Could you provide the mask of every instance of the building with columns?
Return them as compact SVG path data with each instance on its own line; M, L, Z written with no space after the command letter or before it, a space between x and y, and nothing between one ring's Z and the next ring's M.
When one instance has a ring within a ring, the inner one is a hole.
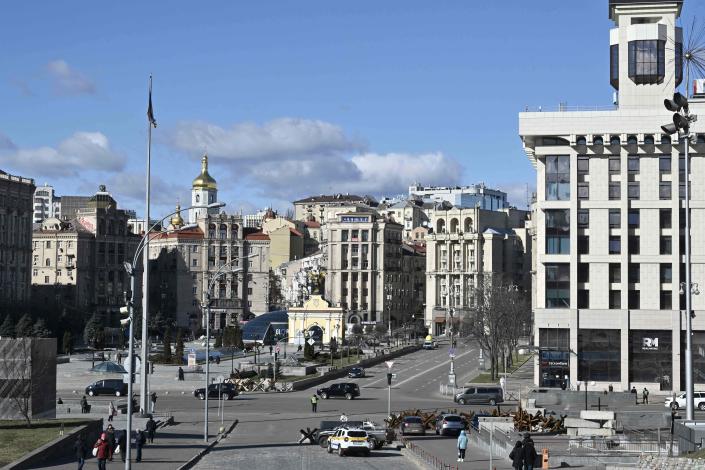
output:
M519 133L526 153L537 174L537 196L535 218L537 255L534 342L538 349L534 378L537 386L559 386L567 378L572 386L581 381L594 381L600 390L612 385L617 390L644 389L674 392L684 389L685 297L684 218L685 177L691 178L692 283L702 286L705 279L705 128L701 120L690 126L695 138L689 143L677 135L665 135L660 127L672 121L672 115L663 105L683 79L681 28L677 27L683 1L677 0L609 0L609 16L616 26L609 32L610 82L617 92L617 106L601 111L567 110L519 113ZM696 387L705 385L705 295L694 295L693 300L693 364ZM705 101L701 98L690 99L690 111L705 117ZM690 175L685 175L684 146L690 147ZM608 32L596 33L595 41Z

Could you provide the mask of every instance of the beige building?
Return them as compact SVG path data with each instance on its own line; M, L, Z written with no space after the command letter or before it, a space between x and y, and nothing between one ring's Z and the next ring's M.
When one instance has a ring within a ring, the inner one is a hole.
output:
M478 208L460 208L450 207L446 210L435 210L431 217L432 232L426 236L426 302L425 321L430 333L437 335L445 333L450 307L454 310L454 317L470 316L475 302L474 295L480 279L485 274L501 274L514 281L519 287L528 291L530 284L529 272L531 265L531 240L525 227L528 216L527 212L514 209L486 210Z
M31 276L30 267L32 244L33 199L35 187L33 179L8 174L0 170L0 303L13 305L26 302L30 295Z
M558 386L567 378L574 387L578 381L596 381L595 388L601 390L613 385L616 390L643 389L672 393L684 389L685 313L685 277L684 248L685 144L690 149L692 278L694 286L705 285L705 138L705 98L691 98L689 111L702 117L690 127L695 136L692 142L664 134L660 126L671 122L672 114L664 108L664 99L670 97L683 78L681 59L677 56L682 50L682 31L677 25L683 2L611 0L609 14L615 26L610 32L610 82L618 92L618 105L603 111L574 111L524 112L519 114L519 133L526 153L537 174L536 231L537 248L534 344L539 348L535 370L535 384L542 386ZM696 387L705 385L705 295L694 295L693 300L693 365Z
M373 211L340 214L335 221L329 220L326 226L329 233L326 257L327 274L325 284L326 299L346 310L348 314L348 323L362 322L379 323L396 328L407 322L412 313L405 305L406 298L412 295L411 284L405 281L403 266L402 237L403 227L399 224L386 220Z
M278 217L271 211L265 217L262 223L262 233L268 235L270 240L270 269L273 269L284 263L304 257L304 223L300 221L292 221L282 217Z
M128 216L125 211L117 208L117 203L102 185L96 194L90 198L87 208L78 210L75 219L68 221L52 218L44 219L40 228L34 231L32 239L32 295L37 301L58 302L62 306L86 314L97 313L107 315L108 321L117 319L119 308L125 304L125 292L129 292L129 279L123 266L124 261L131 261L140 238L128 232L127 222Z
M334 337L339 345L346 329L345 313L343 308L333 307L319 295L313 295L300 307L293 307L288 310L289 323L288 327L289 337L289 343L303 345L305 341L312 339L315 343L329 344Z
M378 212L403 226L403 238L406 240L413 240L414 230L425 225L429 220L424 208L424 204L420 198L410 198L403 200L391 201L388 203L381 203Z
M360 211L366 211L377 206L377 202L367 196L361 196L346 194L335 194L333 195L326 195L314 196L294 201L294 219L301 221L316 221L323 225L330 221L335 221L340 214L349 212Z

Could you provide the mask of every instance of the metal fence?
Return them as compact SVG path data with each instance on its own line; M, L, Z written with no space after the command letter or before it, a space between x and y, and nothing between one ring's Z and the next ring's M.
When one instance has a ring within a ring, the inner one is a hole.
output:
M433 469L442 470L459 470L460 466L456 463L449 463L429 452L425 450L420 446L409 440L403 437L399 437L400 441L404 444L404 446L426 465Z
M621 436L616 436L609 438L573 438L568 441L568 450L570 454L592 452L603 454L607 453L620 454L628 453L639 454L678 455L679 452L677 439L671 442L670 433L662 439L656 440L644 440L626 439Z

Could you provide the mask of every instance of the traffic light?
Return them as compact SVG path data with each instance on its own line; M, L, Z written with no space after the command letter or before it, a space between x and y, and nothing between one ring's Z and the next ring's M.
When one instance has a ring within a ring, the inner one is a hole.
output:
M392 380L393 374L391 373L387 373L387 376L388 386L391 386L392 384Z
M120 320L120 325L123 327L128 327L131 321L130 312L129 306L122 306L124 307L120 307L119 312L121 317Z
M697 120L697 116L689 114L689 107L687 98L676 91L673 96L673 99L664 99L664 105L667 110L674 112L673 119L673 123L671 123L661 126L661 128L666 134L671 135L679 132L686 136L689 135L690 128L690 124Z

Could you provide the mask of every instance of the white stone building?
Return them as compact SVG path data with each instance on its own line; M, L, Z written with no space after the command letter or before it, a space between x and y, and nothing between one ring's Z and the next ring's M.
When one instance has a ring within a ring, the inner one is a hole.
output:
M33 223L41 223L44 219L53 217L60 218L61 204L61 198L55 194L53 186L45 184L36 188L34 192L33 211Z
M534 343L539 347L535 371L535 384L542 386L558 386L567 378L574 387L578 381L595 381L599 390L612 386L617 390L640 389L669 392L684 389L685 304L681 286L684 282L684 145L690 146L692 282L705 287L705 128L702 119L690 128L697 135L692 143L663 133L661 126L670 122L673 116L662 104L682 81L682 31L676 26L683 1L629 0L609 0L609 14L615 25L610 32L610 82L618 92L618 106L602 111L571 111L564 107L557 112L524 112L519 114L519 132L526 153L537 172L536 233L536 283ZM705 295L693 296L693 362L696 385L705 383ZM690 111L705 118L705 100L691 99Z

